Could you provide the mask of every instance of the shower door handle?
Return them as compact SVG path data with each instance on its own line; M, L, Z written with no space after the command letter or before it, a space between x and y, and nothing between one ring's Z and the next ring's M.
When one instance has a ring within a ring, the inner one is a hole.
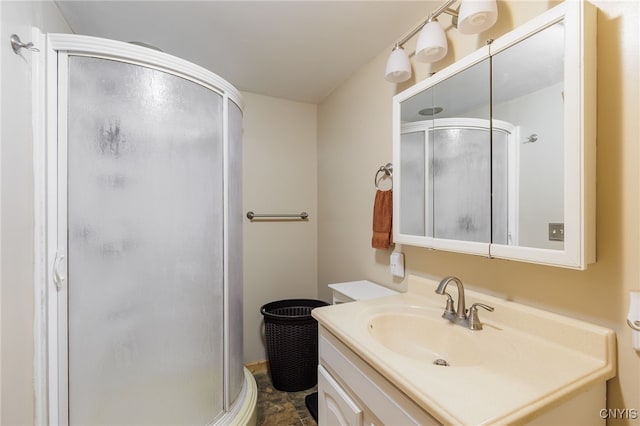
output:
M65 257L64 255L60 255L56 254L56 257L53 264L53 280L56 287L57 291L61 290L65 280L65 277L61 275L59 269L61 264Z

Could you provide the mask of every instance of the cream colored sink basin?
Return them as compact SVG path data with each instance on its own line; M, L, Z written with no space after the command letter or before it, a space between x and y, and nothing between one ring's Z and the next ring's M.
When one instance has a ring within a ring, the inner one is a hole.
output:
M441 367L466 367L482 363L482 355L477 340L471 331L455 325L449 321L441 317L442 309L436 309L412 307L406 308L400 311L392 309L388 312L373 315L368 322L369 334L378 342L386 348L396 353L414 360Z
M603 389L605 381L615 376L615 333L611 330L570 318L469 290L465 291L467 304L482 303L495 307L495 312L480 312L480 320L485 324L482 330L472 331L441 317L445 304L444 297L435 293L438 282L420 277L409 276L409 292L392 296L318 308L312 311L320 326L332 334L381 375L442 424L521 424L537 415L540 410L582 394L597 384ZM437 359L446 360L451 366L433 365Z

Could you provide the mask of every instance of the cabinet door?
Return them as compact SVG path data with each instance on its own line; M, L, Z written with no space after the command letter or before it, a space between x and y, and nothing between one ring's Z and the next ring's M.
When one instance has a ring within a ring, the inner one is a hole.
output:
M318 405L319 415L318 421L321 426L332 426L336 425L345 426L361 426L363 414L361 409L347 394L322 366L318 366Z
M580 269L595 261L595 223L596 63L596 8L587 2L564 2L493 42L490 47L492 62L492 119L511 123L520 132L517 144L515 187L516 201L510 214L519 237L504 242L493 241L489 252L493 257ZM494 227L501 222L494 216Z
M394 112L394 240L399 243L479 255L488 256L491 239L491 168L490 73L489 48L484 47L395 97Z

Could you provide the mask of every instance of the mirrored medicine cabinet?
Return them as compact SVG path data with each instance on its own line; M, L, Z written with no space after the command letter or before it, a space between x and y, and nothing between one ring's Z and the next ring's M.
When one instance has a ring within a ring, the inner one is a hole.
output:
M397 243L492 257L580 269L595 261L595 130L596 116L595 93L595 7L583 1L566 1L394 97L393 103L394 159L394 238Z

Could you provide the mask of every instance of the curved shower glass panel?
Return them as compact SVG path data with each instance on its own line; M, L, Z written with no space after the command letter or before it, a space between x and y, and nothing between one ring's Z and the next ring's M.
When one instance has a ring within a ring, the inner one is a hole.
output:
M49 64L56 63L57 88L49 94L57 98L57 139L48 143L56 180L51 182L51 215L57 218L49 238L56 244L54 281L65 270L66 280L56 283L57 292L50 293L50 309L58 319L49 325L56 372L50 385L50 417L58 424L83 425L156 425L233 423L233 416L251 416L238 410L247 406L247 376L242 361L242 214L241 210L242 116L238 92L216 75L176 57L117 42L73 35L50 35Z
M236 104L230 102L228 114L229 141L228 156L228 195L227 199L228 233L233 238L228 238L227 262L226 267L228 283L226 287L228 296L227 300L228 312L226 320L228 324L230 334L227 339L228 343L229 362L228 375L228 388L227 393L229 401L236 401L241 392L244 379L243 340L243 274L242 219L243 215L242 208L242 111Z
M463 127L462 125L453 125L448 127L435 127L428 132L429 160L429 192L427 198L430 202L427 229L427 235L438 238L467 241L491 242L491 197L487 196L491 191L491 147L488 127L484 128Z
M222 308L222 272L222 181L215 175L222 167L222 96L190 81L157 70L111 60L73 56L69 60L68 184L69 274L68 306L69 348L69 399L71 424L205 424L222 411L223 358L222 347Z

